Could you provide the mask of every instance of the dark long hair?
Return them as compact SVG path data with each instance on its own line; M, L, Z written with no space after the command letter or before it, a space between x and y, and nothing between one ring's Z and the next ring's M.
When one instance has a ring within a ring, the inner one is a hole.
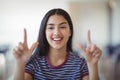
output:
M62 16L67 20L70 27L71 32L71 36L70 36L68 41L67 44L67 51L71 51L72 53L72 44L73 30L73 26L70 16L65 10L58 8L57 9L53 9L47 12L46 14L43 18L41 23L39 33L37 42L38 40L39 44L36 48L35 50L35 54L37 54L41 56L46 56L48 54L49 48L49 44L46 38L46 33L45 33L47 21L48 21L49 17L56 14L57 15L61 15Z

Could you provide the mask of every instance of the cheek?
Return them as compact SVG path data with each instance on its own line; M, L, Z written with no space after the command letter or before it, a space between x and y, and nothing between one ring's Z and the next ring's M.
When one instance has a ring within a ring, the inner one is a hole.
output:
M68 40L71 34L69 32L65 32L64 35L67 40Z
M64 32L65 35L68 39L71 35L71 34L70 30L68 30Z
M52 34L51 33L46 31L46 36L47 40L49 40Z

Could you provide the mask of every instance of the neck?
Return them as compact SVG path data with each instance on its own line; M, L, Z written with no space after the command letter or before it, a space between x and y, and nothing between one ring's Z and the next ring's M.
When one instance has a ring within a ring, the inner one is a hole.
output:
M48 52L48 57L49 61L53 66L57 66L61 64L65 61L67 53L66 49L58 50L54 49L50 49L49 54Z
M67 53L66 49L58 50L54 49L50 49L48 56L49 58L56 59L62 59L66 57L66 53Z

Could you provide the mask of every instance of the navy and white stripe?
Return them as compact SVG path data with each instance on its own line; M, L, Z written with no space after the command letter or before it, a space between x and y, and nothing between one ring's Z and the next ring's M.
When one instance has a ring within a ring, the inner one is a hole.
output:
M40 56L32 58L31 58L29 62L27 63L25 68L25 72L31 74L29 75L33 76L34 80L81 80L83 76L88 75L88 69L85 59L76 55L72 53L68 53L68 57L67 55L66 60L63 64L56 67L51 66L47 58L45 57L38 57Z

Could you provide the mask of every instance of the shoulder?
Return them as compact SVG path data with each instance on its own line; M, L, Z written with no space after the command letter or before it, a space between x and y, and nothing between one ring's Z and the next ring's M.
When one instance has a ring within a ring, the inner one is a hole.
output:
M45 57L43 56L36 56L32 55L27 63L38 63L40 61L44 61Z
M70 60L81 64L82 63L86 62L86 61L84 57L76 54L72 52L69 52L69 58Z
M69 52L69 57L74 58L72 59L84 60L86 59L82 56L77 54L76 54L72 52Z

